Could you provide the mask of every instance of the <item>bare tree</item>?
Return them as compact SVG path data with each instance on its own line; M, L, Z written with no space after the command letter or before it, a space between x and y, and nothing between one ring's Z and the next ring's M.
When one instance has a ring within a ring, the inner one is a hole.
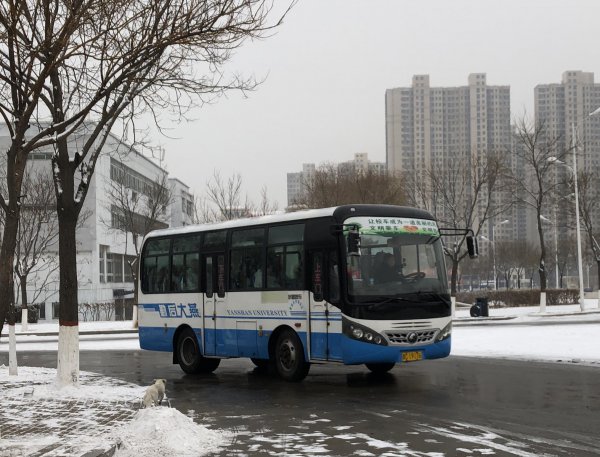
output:
M405 191L402 179L390 173L379 173L372 170L362 170L351 167L345 169L332 163L324 163L318 167L313 177L306 179L301 183L302 187L301 196L294 202L295 206L307 208L319 208L350 204L372 203L401 205L406 203Z
M58 237L58 226L55 211L55 202L52 179L45 170L27 171L22 186L24 194L21 199L20 220L18 231L14 270L17 277L21 295L22 310L27 310L28 301L27 284L28 278L33 271L37 270L38 276L41 272L38 267L42 266L46 275L52 274L58 266L54 255L48 255L52 250L56 253ZM22 318L26 319L26 313Z
M43 136L29 130L38 111L40 99L47 88L49 76L52 70L79 52L78 44L69 45L71 38L80 30L85 30L99 15L102 5L101 1L86 1L70 2L68 6L61 2L51 3L46 0L19 1L7 0L0 3L0 115L11 139L10 144L5 151L6 187L0 195L0 209L4 214L2 245L0 251L0 332L13 301L13 267L21 205L22 186L28 153L39 147ZM8 322L15 322L10 312ZM48 134L56 132L54 128Z
M412 205L423 207L434 215L441 227L459 231L466 228L471 228L477 237L486 223L509 209L514 203L510 200L502 200L497 198L506 185L504 178L506 171L504 162L500 155L490 155L462 159L458 158L447 162L444 168L431 167L420 173L414 173L410 176L406 176L410 184L409 200ZM453 237L453 242L445 244L445 253L451 261L451 295L456 296L460 262L468 255L466 248L466 234Z
M198 205L196 211L197 217L200 222L213 222L231 220L243 217L251 217L253 206L247 196L243 194L243 180L240 174L236 173L225 179L221 175L219 171L215 170L211 178L206 185L206 197L197 201Z
M221 176L220 172L215 170L207 183L204 197L194 195L194 214L193 219L194 223L207 223L231 220L244 217L253 217L271 214L277 211L278 207L277 203L269 199L267 186L262 186L260 193L260 199L257 205L243 192L243 178L238 172L225 179Z
M186 0L134 1L112 1L92 0L51 4L46 0L34 2L4 2L0 15L2 52L9 57L14 53L14 42L19 41L18 52L29 58L36 75L23 75L21 58L17 58L5 65L4 86L19 97L8 98L2 113L8 125L15 118L19 119L11 133L12 142L7 173L10 177L8 202L3 198L0 204L8 215L5 233L14 238L19 214L14 214L21 188L22 171L28 151L45 146L53 147L52 168L55 188L59 229L60 291L58 379L62 385L78 381L77 290L75 228L99 154L110 132L118 120L124 121L123 130L132 129L138 114L146 112L152 113L159 129L161 114L169 109L182 120L190 107L210 101L228 89L251 90L258 85L253 78L225 77L223 67L234 51L247 39L260 37L280 24L287 10L273 23L266 21L274 4L266 0L239 0L215 2L198 2ZM36 108L49 113L50 124L38 124L38 130L29 141L24 141L31 116ZM3 242L0 266L4 268L13 246ZM86 139L80 145L70 139L79 133ZM7 285L2 268L0 276L0 289ZM22 102L28 109L24 118L19 111ZM15 79L27 81L21 86L14 84ZM2 321L6 306L0 305ZM32 103L32 85L37 91Z
M579 210L582 227L586 234L590 251L593 258L597 266L597 273L598 287L600 290L600 228L595 225L595 221L600 220L600 197L599 193L600 185L600 179L597 174L589 171L584 171L579 173L578 182Z
M260 199L259 203L254 212L256 216L268 215L274 213L278 210L278 206L277 202L270 200L268 194L268 190L266 186L262 186L260 193Z
M140 253L140 242L146 234L155 229L168 227L167 218L167 210L173 201L171 190L168 183L168 176L166 172L159 173L153 181L143 183L141 192L134 190L130 185L126 175L117 170L113 179L109 179L107 197L108 209L111 215L110 220L102 222L110 229L123 233L125 240L125 254L128 250L129 237L135 253L135 260L128 260L127 264L130 269L134 284L134 306L137 306L138 293L137 288L138 281L136 268ZM136 324L136 317L134 311L134 324Z
M577 264L576 240L574 236L570 236L565 238L559 238L557 245L558 249L558 259L559 285L556 286L564 289L564 277L567 273L569 268Z
M525 170L521 176L513 175L513 182L515 186L515 194L519 199L520 203L534 210L540 248L538 270L540 278L541 298L541 306L545 307L547 283L546 260L546 248L543 221L541 217L548 205L554 197L561 182L555 177L556 167L548 160L552 157L562 159L568 151L564 149L563 142L560 136L551 135L542 123L536 123L532 125L523 117L517 122L515 134L515 153L518 159L524 164Z

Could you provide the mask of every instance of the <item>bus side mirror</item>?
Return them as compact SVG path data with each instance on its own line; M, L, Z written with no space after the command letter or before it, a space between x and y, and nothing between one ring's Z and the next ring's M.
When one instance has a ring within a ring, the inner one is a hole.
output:
M358 256L360 255L360 235L358 231L349 231L347 238L347 242L348 254Z
M470 258L473 259L478 257L478 246L477 239L473 236L467 236L466 238L467 250Z

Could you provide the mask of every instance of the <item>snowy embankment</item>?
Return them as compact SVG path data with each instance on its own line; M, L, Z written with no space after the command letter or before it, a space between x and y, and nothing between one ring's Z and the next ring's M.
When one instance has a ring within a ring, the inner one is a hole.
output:
M4 451L16 452L21 450L31 452L50 447L68 447L70 452L82 455L91 450L119 445L115 457L142 456L146 457L181 456L196 456L214 453L227 443L227 434L204 427L173 408L159 407L137 410L146 388L89 372L81 372L80 385L59 389L56 385L56 370L45 368L19 367L19 376L8 376L8 367L0 365L0 389L3 393L3 405L0 417L1 427L12 432L0 441L0 456ZM36 432L44 429L44 433Z
M548 306L546 313L539 313L539 307L501 308L493 308L488 311L492 319L477 318L469 319L469 308L457 310L452 343L452 354L459 356L482 357L568 363L576 363L600 367L600 311L597 307L597 300L586 299L586 310L582 312L579 305Z

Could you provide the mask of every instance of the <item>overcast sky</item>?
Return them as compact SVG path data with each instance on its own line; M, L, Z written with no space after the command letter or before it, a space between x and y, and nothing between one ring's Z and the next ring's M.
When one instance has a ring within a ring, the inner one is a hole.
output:
M166 165L171 175L181 179L199 194L215 169L225 176L241 173L249 199L258 200L260 188L267 184L270 196L282 209L286 204L286 172L300 171L302 163L350 160L355 152L368 152L370 160L385 161L385 126L384 95L387 88L410 86L413 74L429 74L431 86L466 86L469 73L486 72L489 85L511 85L511 115L533 114L533 89L536 84L560 82L564 70L592 71L600 83L600 0L388 0L300 0L277 33L264 41L246 43L227 68L231 71L267 78L263 84L246 98L234 93L192 113L193 121L174 126L170 133L177 140L155 135L152 140L166 149Z

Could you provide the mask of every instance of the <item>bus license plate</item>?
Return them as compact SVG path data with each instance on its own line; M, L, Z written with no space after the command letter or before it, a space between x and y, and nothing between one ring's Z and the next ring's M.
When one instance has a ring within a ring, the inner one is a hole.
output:
M409 362L420 361L423 359L423 355L422 351L411 351L409 352L403 352L402 355L402 362Z

